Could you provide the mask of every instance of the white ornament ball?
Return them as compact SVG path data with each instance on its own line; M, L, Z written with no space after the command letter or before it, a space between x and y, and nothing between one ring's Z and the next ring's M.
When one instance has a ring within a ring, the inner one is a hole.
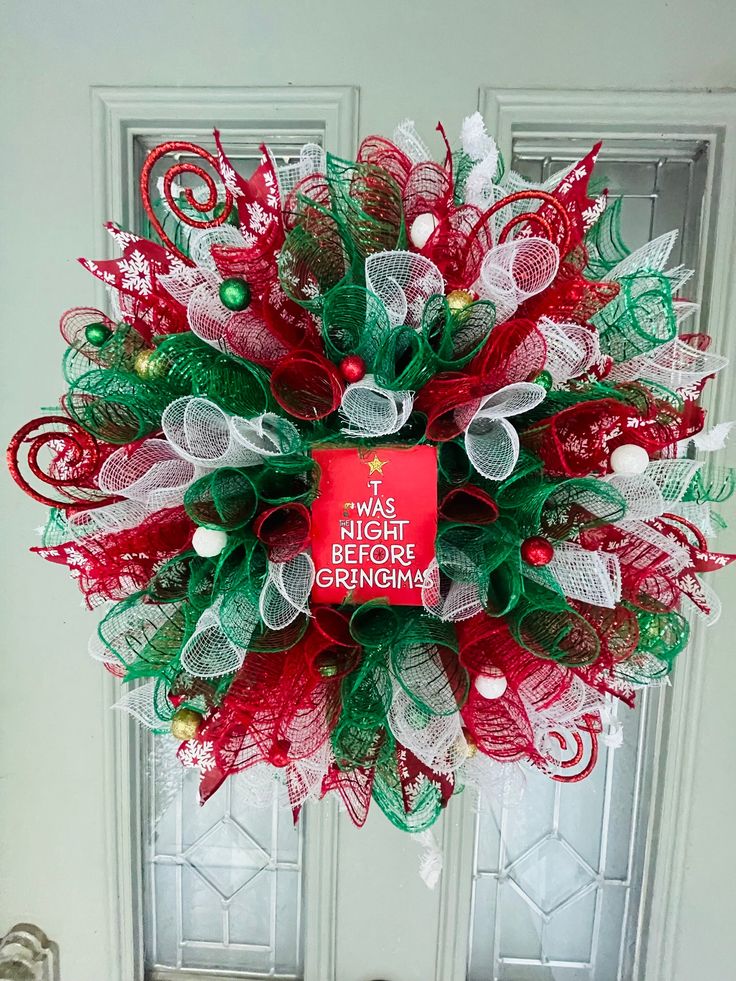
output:
M422 249L425 245L437 227L438 221L432 213L422 213L416 217L412 223L410 230L410 238L413 245L418 249Z
M226 533L222 531L203 527L198 527L195 531L192 538L192 545L196 553L202 557L214 557L219 555L223 550L227 543L228 537Z
M489 699L496 699L501 697L505 693L508 684L506 677L500 670L491 675L479 675L475 678L474 685L479 694L484 698Z
M643 447L633 444L623 444L615 449L610 456L610 466L614 473L628 476L642 474L646 469L650 461L647 452Z

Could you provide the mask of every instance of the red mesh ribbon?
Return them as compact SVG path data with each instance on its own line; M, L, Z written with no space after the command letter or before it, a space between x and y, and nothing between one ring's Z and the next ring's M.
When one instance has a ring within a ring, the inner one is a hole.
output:
M297 418L307 420L317 420L325 417L337 409L340 404L343 390L343 383L335 365L317 352L300 350L286 357L275 367L271 377L271 390L278 403L291 415Z
M416 810L425 781L430 783L438 792L442 807L446 806L454 791L454 775L450 773L444 773L436 771L426 765L404 746L397 744L396 748L397 768L401 788L404 810L408 814Z
M195 526L182 507L155 512L136 527L109 534L72 541L51 547L39 547L31 549L47 560L67 566L86 597L88 606L92 607L105 600L119 600L145 587L160 564L187 549Z
M219 131L215 130L214 135L218 153L219 169L226 187L234 195L241 227L253 259L260 256L272 266L275 253L284 241L278 180L275 165L267 147L261 143L261 160L251 178L246 178L237 173L224 152L221 142Z
M439 506L439 517L446 521L484 525L492 523L498 516L498 507L488 493L478 487L469 484L465 486L451 489L444 497Z
M582 241L586 231L599 212L594 209L595 202L587 196L587 189L601 145L600 141L579 161L573 166L540 207L537 213L538 219L547 222L551 229L550 240L559 245L561 257L565 255ZM533 227L524 227L519 234L525 236L535 234ZM561 206L555 208L555 202Z
M303 504L296 502L278 505L263 512L257 517L253 525L253 530L256 535L265 545L269 559L274 562L286 562L302 552L310 544L311 516L309 511Z
M313 756L327 740L339 714L339 680L317 676L310 670L303 640L285 653L250 651L224 699L221 707L203 727L197 738L213 742L216 763L223 772L230 773L247 768L260 762L268 762L280 767Z
M603 399L598 401L582 402L560 412L526 429L521 435L521 442L543 461L545 471L550 476L578 477L607 471L609 455L608 443L614 433L620 433L634 413L633 409L613 399Z
M466 372L446 372L435 375L419 392L415 401L415 408L427 416L427 438L440 442L453 439L463 432L480 406L482 398L511 383L533 380L545 366L546 344L543 336L532 322L524 320L512 320L495 327L480 353L473 359Z

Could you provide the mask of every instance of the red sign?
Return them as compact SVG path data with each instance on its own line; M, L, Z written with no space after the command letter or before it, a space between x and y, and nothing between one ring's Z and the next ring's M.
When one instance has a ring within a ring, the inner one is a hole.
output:
M312 452L320 471L319 495L312 505L312 557L317 571L311 599L316 603L337 604L346 600L357 603L385 597L391 604L421 606L424 576L434 557L437 526L437 472L436 449L430 445L409 448L345 449L319 449Z

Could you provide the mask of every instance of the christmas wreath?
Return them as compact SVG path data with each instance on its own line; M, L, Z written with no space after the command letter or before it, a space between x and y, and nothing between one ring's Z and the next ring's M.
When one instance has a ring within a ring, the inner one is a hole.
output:
M667 265L676 232L630 253L619 237L620 203L588 188L598 149L538 186L507 169L477 113L464 121L457 151L439 126L447 155L435 163L411 122L400 124L392 139L368 136L351 162L307 144L296 160L279 165L267 148L250 178L235 172L215 131L216 155L186 142L167 142L150 153L140 177L150 239L107 225L122 258L81 262L110 291L111 313L79 307L61 317L67 390L56 413L32 420L11 441L8 464L19 486L52 509L36 552L69 568L90 607L106 605L90 653L130 686L117 704L154 732L175 734L182 764L199 768L203 801L232 773L279 780L296 817L305 799L337 793L356 825L364 823L372 797L393 824L413 832L429 828L454 792L492 779L500 766L524 762L559 780L578 780L594 767L600 736L616 739L614 705L665 679L687 642L690 617L714 620L719 603L701 576L735 558L710 551L705 538L718 522L711 508L733 490L733 474L698 463L694 452L722 446L728 425L705 431L700 391L726 360L709 351L706 334L681 332L695 305L679 295L691 271Z

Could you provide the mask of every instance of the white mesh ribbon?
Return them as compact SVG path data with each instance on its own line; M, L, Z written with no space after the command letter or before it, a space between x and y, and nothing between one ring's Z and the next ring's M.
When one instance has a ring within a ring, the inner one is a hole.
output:
M169 404L162 415L162 427L167 440L181 457L204 468L212 469L226 466L245 467L260 463L261 456L243 445L236 436L231 425L230 417L215 403L205 398L190 396L184 396Z
M300 446L300 435L295 425L289 420L274 413L266 413L250 419L235 416L230 419L231 429L236 441L246 449L262 457L285 455L296 452Z
M555 277L559 264L559 251L553 243L544 238L530 236L509 241L491 248L483 259L479 276L473 288L481 298L492 301L496 307L497 322L502 322L510 318L521 303L547 288Z
M406 118L395 128L392 139L395 145L415 164L431 160L432 157L428 148L418 133L414 121Z
M83 537L89 535L102 535L137 526L149 516L156 509L135 501L123 500L106 506L72 513L66 518L65 526L74 537Z
M124 693L118 701L112 707L126 712L138 721L141 725L150 730L164 731L168 729L167 724L157 710L164 712L171 707L164 687L156 684L156 680L151 680Z
M655 348L649 352L614 365L609 376L614 381L627 381L640 379L654 382L679 389L683 389L699 383L708 376L721 371L728 363L728 359L717 354L700 350L677 338Z
M618 281L623 277L647 270L660 272L664 270L677 238L678 230L672 230L650 241L640 248L632 252L616 265L603 277L603 281Z
M537 327L544 338L546 345L545 369L549 372L555 386L564 384L571 379L581 375L601 357L597 333L578 324L566 322L556 322L542 316L537 323Z
M194 677L207 678L217 677L235 672L241 667L246 655L246 648L235 644L226 634L221 624L220 615L223 597L219 596L215 603L201 614L194 632L182 649L181 660L182 668ZM240 604L239 609L240 617L238 627L239 635L244 636L248 631L252 632L257 624L258 616L256 609L251 606L249 612L245 604Z
M148 505L153 510L181 505L186 490L199 474L192 461L184 459L167 440L154 438L138 444L131 452L129 447L122 447L114 452L102 465L97 480L99 488L109 494L123 497Z
M604 479L618 490L626 502L626 519L642 521L659 515L681 501L702 463L694 460L682 458L651 461L644 473L637 475L612 474Z
M457 621L470 618L483 610L477 587L474 583L460 582L453 580L441 581L439 566L434 559L425 573L422 591L422 600L424 608L433 615L444 621Z
M394 680L391 707L387 717L390 729L397 741L428 766L434 766L446 772L456 769L463 763L467 753L463 748L462 721L458 711L448 715L432 715L421 709L399 684Z
M261 317L250 308L233 312L220 301L219 291L220 277L210 273L206 280L193 291L187 304L187 318L191 331L202 340L221 351L231 354L233 347L231 338L245 339L249 334L261 336L263 332L263 322ZM268 353L274 357L282 356L287 350L274 335L268 334Z
M514 469L519 456L519 438L515 429L506 418L530 411L544 400L546 392L542 386L532 383L520 382L506 386L484 399L465 430L465 447L467 455L475 469L485 478L498 481L506 479Z
M394 391L384 389L376 383L373 375L366 375L361 381L348 385L344 392L341 400L340 413L345 422L341 432L350 437L379 437L398 432L404 425L410 416L413 405L413 393L406 391Z
M261 593L259 603L260 616L264 624L270 629L279 630L289 625L302 613L308 612L308 600L314 582L315 570L311 558L305 551L284 563L270 562L268 568L268 576Z
M180 604L174 603L161 606L151 603L145 603L122 607L118 607L114 617L104 621L95 633L89 639L88 652L91 658L117 668L134 663L138 658L140 649L145 640L154 637L159 630L174 621L180 611Z
M621 597L621 576L619 560L616 556L603 552L589 551L573 543L560 543L555 546L553 560L540 571L533 566L525 565L523 570L526 577L545 585L545 573L551 574L566 597L602 607L613 608Z
M292 162L291 160L277 167L277 174L282 203L286 197L302 180L313 174L324 174L326 167L326 154L324 148L314 143L302 145L298 159Z
M422 315L427 301L432 295L444 295L445 285L443 276L433 262L421 255L406 251L388 251L371 254L366 258L365 265L366 287L380 298L387 310L392 327L406 324L417 329L421 326Z
M322 788L325 777L335 762L330 741L326 740L312 756L302 759L293 761L287 768L286 777L289 805L292 809L301 805L309 799L318 800L322 798Z

